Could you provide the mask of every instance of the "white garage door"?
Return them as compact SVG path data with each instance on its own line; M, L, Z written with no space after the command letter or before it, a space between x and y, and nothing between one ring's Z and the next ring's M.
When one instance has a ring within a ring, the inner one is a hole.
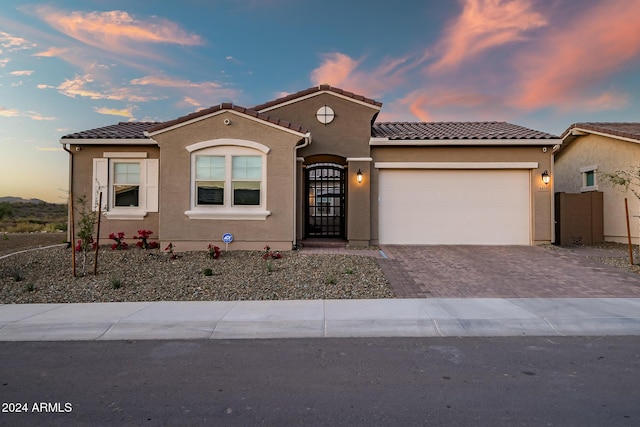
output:
M465 244L530 245L530 186L528 170L406 170L382 169L380 173L379 216L379 239L381 244Z

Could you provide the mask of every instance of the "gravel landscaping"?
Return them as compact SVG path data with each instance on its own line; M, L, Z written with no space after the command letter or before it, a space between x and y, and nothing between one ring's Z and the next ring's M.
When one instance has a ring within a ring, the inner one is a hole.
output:
M71 249L58 247L26 252L0 259L0 303L55 303L149 301L259 300L393 298L394 294L375 259L366 256L305 254L293 251L282 253L283 258L271 260L271 272L260 251L232 251L223 253L219 259L210 259L206 251L180 253L177 259L172 259L166 252L134 248L124 251L101 250L98 261L98 276L93 275L93 253L87 267L88 274L82 278L82 256L77 255L77 277L71 277Z

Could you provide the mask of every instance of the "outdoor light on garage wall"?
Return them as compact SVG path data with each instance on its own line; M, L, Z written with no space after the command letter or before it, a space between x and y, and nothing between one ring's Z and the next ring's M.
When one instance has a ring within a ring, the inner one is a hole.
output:
M357 174L357 181L359 184L362 183L363 179L363 174L360 169L358 169Z
M542 182L543 181L545 185L549 184L550 180L550 176L547 170L546 170L541 174L542 178Z

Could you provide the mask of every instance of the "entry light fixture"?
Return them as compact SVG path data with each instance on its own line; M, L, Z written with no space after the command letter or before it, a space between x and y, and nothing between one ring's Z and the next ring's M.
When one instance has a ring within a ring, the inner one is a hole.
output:
M357 174L357 181L359 184L362 183L363 179L363 174L360 169L358 169Z
M547 170L546 170L541 174L542 178L542 182L543 181L545 185L549 184L550 180L550 176Z

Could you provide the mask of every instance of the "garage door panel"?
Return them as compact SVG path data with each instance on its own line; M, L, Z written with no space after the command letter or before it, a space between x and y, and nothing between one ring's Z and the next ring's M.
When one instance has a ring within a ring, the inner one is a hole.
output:
M481 171L461 170L382 170L380 176L380 243L388 244L530 244L529 172L525 170L485 170Z

